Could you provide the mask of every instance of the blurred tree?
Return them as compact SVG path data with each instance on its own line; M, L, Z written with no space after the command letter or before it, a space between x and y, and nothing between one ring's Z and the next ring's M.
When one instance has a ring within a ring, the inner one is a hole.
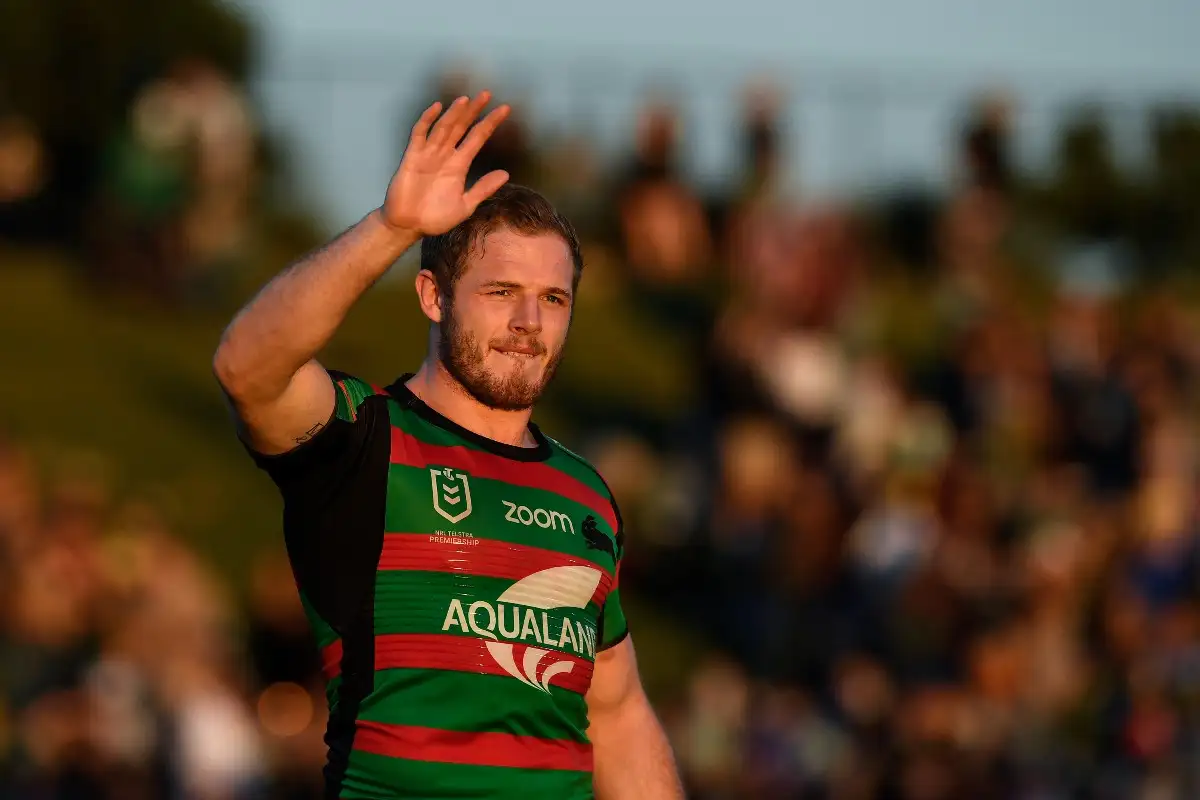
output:
M101 148L125 117L130 100L140 85L184 58L203 58L237 78L244 77L252 55L253 36L242 16L218 0L14 0L0 3L0 108L28 119L46 144L50 157L52 190L65 210L80 210L92 183Z
M1139 249L1147 262L1158 268L1176 268L1200 264L1200 113L1194 109L1169 107L1158 110L1154 116L1152 126L1152 161L1147 201L1143 205L1136 233Z
M1127 232L1134 200L1131 183L1120 172L1113 155L1109 132L1099 110L1085 109L1066 124L1060 134L1056 166L1050 180L1046 195L1047 207L1065 234L1077 240L1101 240L1114 238Z

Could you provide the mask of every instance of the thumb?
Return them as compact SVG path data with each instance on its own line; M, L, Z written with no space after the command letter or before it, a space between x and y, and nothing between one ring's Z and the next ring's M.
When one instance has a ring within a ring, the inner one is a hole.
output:
M479 204L499 190L509 179L509 174L501 169L482 176L464 195L464 200L473 213Z

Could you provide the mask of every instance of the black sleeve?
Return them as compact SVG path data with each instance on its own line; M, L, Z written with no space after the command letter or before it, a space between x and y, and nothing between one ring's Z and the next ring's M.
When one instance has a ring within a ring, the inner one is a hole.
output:
M342 637L373 588L375 570L382 549L390 439L386 397L373 396L366 398L351 416L335 412L326 426L312 439L289 453L273 456L252 453L255 463L269 475L283 498L283 524L286 549L299 587L315 611Z
M285 453L274 455L265 455L254 450L248 445L244 445L257 466L269 475L279 488L285 499L296 489L311 484L322 485L327 478L335 477L356 466L357 457L365 447L371 425L370 404L365 404L354 421L342 418L335 410L320 431L308 441Z

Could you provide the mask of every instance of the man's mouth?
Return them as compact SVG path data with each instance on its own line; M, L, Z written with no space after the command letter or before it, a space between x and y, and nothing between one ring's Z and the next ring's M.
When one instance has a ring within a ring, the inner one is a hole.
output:
M529 357L540 355L541 353L540 349L533 346L513 345L507 346L495 347L494 349L502 353L510 355L531 356Z

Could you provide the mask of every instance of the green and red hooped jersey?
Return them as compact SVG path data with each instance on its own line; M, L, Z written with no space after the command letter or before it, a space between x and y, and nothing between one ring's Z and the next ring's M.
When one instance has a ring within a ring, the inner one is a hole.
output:
M480 437L436 413L406 389L403 377L385 390L333 372L337 398L334 418L314 440L283 457L255 457L283 490L285 537L304 605L321 651L329 704L327 797L349 798L592 798L592 759L585 699L597 652L620 642L628 633L620 602L619 569L623 537L618 509L606 484L593 467L530 425L538 446L524 449Z

